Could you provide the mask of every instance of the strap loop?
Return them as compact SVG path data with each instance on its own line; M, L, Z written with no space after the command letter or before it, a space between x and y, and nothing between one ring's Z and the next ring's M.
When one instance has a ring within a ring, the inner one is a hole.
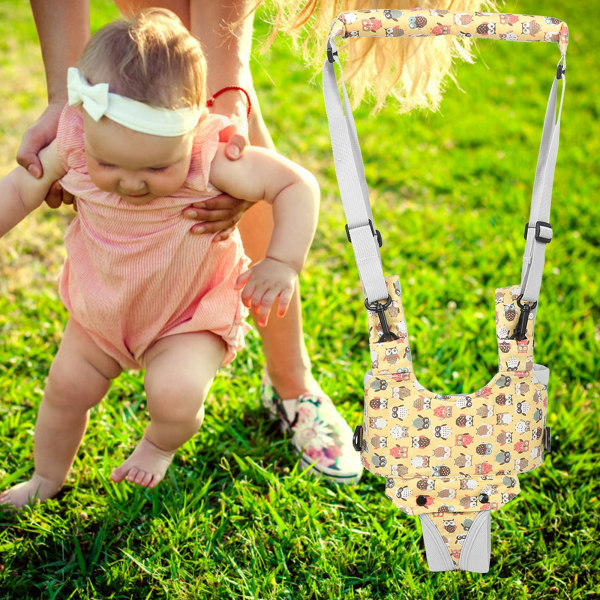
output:
M566 58L563 54L558 62L557 69L557 76L553 81L548 100L541 139L531 200L531 205L528 224L527 228L535 229L535 235L525 236L526 241L521 278L521 286L520 290L525 300L529 302L534 302L538 300L545 260L545 249L547 244L552 238L552 228L549 222L554 174L559 144L561 115L566 83L565 69L566 63ZM562 87L560 102L558 100L558 72L561 72Z

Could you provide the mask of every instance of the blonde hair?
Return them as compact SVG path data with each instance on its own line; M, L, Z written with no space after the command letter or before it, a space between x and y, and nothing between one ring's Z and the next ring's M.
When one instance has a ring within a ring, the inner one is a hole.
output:
M450 36L437 36L433 38L415 38L387 39L361 38L344 41L336 39L345 80L349 85L353 107L357 106L365 96L371 95L375 100L374 112L382 108L389 96L396 98L400 104L399 112L407 112L415 108L438 109L447 77L457 83L451 69L456 58L473 63L472 40L466 37ZM309 64L320 71L325 57L325 45L332 22L340 12L369 8L403 9L414 8L432 8L463 12L472 12L484 9L492 11L497 10L495 0L387 0L381 4L378 0L366 3L362 0L331 0L327 2L316 0L271 0L277 10L272 22L273 30L262 51L266 51L279 31L290 34L297 49L299 40L303 39L302 50ZM253 10L261 4L263 0L258 0Z
M166 9L151 8L113 22L100 29L89 41L77 66L91 84L108 82L110 91L152 106L173 109L187 107L200 108L206 105L206 61L198 40L192 36L174 13Z

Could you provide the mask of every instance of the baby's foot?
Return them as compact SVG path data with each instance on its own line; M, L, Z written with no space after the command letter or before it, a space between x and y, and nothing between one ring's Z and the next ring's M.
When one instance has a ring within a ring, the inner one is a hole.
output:
M111 479L116 482L121 482L125 477L129 481L151 488L155 487L163 478L176 451L168 452L158 447L144 435L138 445L130 456L119 467L115 469L111 475Z
M0 494L0 505L8 505L7 508L21 508L35 498L35 503L39 503L55 496L62 486L62 485L45 478L35 472L29 481L18 484Z

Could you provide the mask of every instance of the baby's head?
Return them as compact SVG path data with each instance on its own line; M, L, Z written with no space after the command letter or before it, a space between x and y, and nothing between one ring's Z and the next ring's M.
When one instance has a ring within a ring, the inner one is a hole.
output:
M173 194L184 184L189 169L194 130L198 122L206 116L206 62L199 42L187 30L173 13L164 9L148 9L134 16L116 21L99 30L91 39L77 65L78 71L71 69L69 75L69 103L82 102L86 151L90 176L99 189L116 193L132 204L145 204L155 197Z
M206 103L206 62L199 41L189 33L175 14L165 9L151 8L130 17L118 20L107 25L98 31L88 43L77 66L90 84L109 83L109 91L155 107L174 109L187 107L203 109Z

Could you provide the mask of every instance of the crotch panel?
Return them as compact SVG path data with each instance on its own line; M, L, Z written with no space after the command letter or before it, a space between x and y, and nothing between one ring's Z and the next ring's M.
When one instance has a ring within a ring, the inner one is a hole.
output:
M491 518L490 511L484 511L477 513L456 512L452 513L436 513L420 516L429 570L436 572L442 571L463 570L472 572L487 573L489 568L491 549Z

